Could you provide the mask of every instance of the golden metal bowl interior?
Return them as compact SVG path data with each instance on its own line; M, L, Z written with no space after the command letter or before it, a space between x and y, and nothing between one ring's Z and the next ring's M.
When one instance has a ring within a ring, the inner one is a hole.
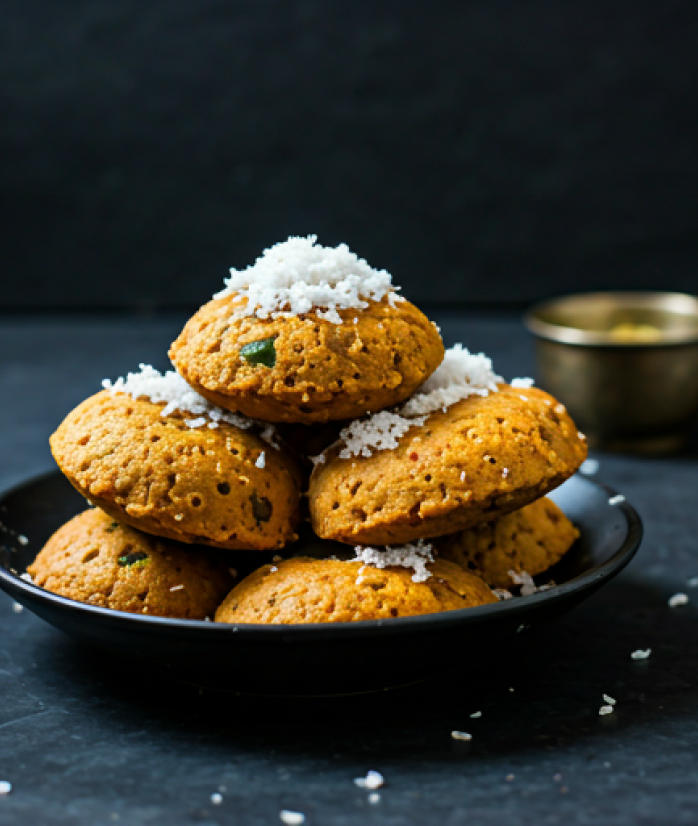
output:
M631 346L657 346L698 341L698 298L683 293L637 292L610 292L573 295L547 301L532 308L525 316L525 324L534 335L551 340L580 345ZM625 340L619 339L613 332L623 325L645 326L658 330L656 340L644 341L630 338Z

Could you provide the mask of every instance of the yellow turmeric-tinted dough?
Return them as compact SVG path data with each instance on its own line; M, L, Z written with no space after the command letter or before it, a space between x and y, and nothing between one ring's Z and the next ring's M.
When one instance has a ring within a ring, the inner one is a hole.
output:
M452 533L509 513L543 496L573 474L587 455L586 443L563 406L546 393L533 387L524 392L503 384L498 391L483 397L475 395L430 415L425 424L408 429L395 450L374 450L370 457L339 458L340 446L329 449L325 462L316 466L310 478L309 501L313 528L319 536L352 544L393 545Z
M298 523L301 479L297 464L285 450L277 450L252 432L221 422L215 430L205 426L190 428L178 412L162 417L163 406L142 398L135 400L127 394L104 391L86 400L70 413L51 438L51 448L58 465L78 491L115 518L147 532L185 542L235 549L268 550L280 548L296 538L295 530ZM257 466L264 453L264 467Z
M48 541L28 570L36 584L50 591L81 602L126 612L168 617L195 619L212 618L217 607L235 580L217 552L198 547L182 546L173 541L154 537L122 524L95 507L80 514L59 529Z
M396 404L410 396L443 361L444 347L436 328L413 304L403 300L391 306L386 298L361 310L340 310L343 324L335 324L312 314L263 320L253 317L235 318L234 311L240 300L233 295L208 302L190 319L170 350L170 357L178 371L197 392L219 406L270 422L311 423L352 418ZM274 366L249 363L240 352L246 344L272 339Z
M450 562L437 560L427 566L433 575L423 582L413 582L411 569L393 567L380 569L360 563L297 557L258 569L236 586L226 598L216 613L216 622L278 624L344 622L412 616L477 606L498 601L489 588L482 580Z
M560 560L579 536L579 532L561 510L549 498L542 498L518 510L494 520L435 540L435 545L441 558L456 563L464 569L480 576L492 587L508 588L515 584L509 575L509 571L522 572L535 576L545 571Z

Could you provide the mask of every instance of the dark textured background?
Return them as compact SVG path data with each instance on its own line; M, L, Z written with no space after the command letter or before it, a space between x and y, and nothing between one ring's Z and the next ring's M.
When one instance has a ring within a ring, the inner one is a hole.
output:
M595 287L696 289L698 194L698 5L692 0L526 0L413 1L223 0L5 0L0 6L0 170L2 281L0 308L159 308L196 306L221 286L227 267L250 264L263 248L292 234L317 233L326 245L344 241L376 266L388 268L415 301L524 302L549 294Z

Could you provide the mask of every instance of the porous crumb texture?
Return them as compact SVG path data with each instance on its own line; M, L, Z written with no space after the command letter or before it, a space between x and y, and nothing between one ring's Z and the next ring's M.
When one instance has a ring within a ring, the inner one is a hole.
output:
M37 585L57 594L88 604L131 613L199 620L213 616L217 607L232 586L234 580L218 553L209 549L181 546L171 541L150 536L114 520L96 507L81 513L55 532L28 570Z
M414 583L410 571L403 568L379 569L359 563L298 557L270 566L264 566L250 575L232 590L216 613L216 622L279 624L345 622L411 616L477 606L498 601L485 583L452 563L438 560L429 565L432 576L423 583Z
M188 427L183 416L175 412L161 417L163 405L104 391L86 400L70 413L51 438L51 450L61 470L82 495L119 520L150 533L190 543L200 543L224 548L266 550L281 548L294 539L299 517L301 476L297 464L285 450L270 450L268 444L252 433L222 422L216 429ZM256 466L261 453L266 453L264 468Z
M353 418L397 404L410 396L438 366L444 355L443 343L434 325L411 303L402 300L394 306L386 299L359 310L341 310L342 324L334 324L313 314L262 320L254 317L239 318L233 314L240 299L232 296L208 302L192 317L170 349L170 357L177 370L196 391L218 406L270 422L310 423ZM248 362L240 353L245 345L274 338L275 362L273 367Z
M454 562L466 570L480 576L493 588L510 588L514 583L508 572L528 572L532 577L542 573L559 561L571 547L579 535L578 531L561 510L549 499L543 498L514 512L493 520L436 540L435 545L441 558Z
M573 474L587 455L586 444L563 406L545 392L531 387L524 396L518 390L502 384L499 391L484 397L472 396L430 416L423 425L409 429L395 450L375 452L371 457L339 458L339 447L330 448L325 462L314 467L309 486L309 502L313 528L319 536L353 544L390 545L449 534L510 513L545 495Z

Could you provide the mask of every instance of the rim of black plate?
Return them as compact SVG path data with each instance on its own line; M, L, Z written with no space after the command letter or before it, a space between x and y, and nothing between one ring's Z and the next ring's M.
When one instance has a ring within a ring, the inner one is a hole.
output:
M606 561L563 583L529 596L480 606L409 617L349 622L274 625L264 624L225 624L206 621L158 617L127 613L79 602L48 591L21 578L0 563L0 587L15 599L19 593L30 602L44 602L67 612L91 616L122 627L154 632L172 629L181 635L194 637L203 634L221 639L253 640L304 641L315 639L369 636L378 633L388 635L461 627L467 624L477 625L495 618L514 621L520 614L522 618L535 606L564 600L572 593L583 591L617 575L631 560L639 548L643 534L642 520L633 506L624 499L611 507L619 508L627 521L627 535L617 551ZM21 493L24 489L56 475L56 470L30 478L0 492L0 503L10 496ZM609 499L619 495L613 488L587 477L582 477L584 482L606 493Z

